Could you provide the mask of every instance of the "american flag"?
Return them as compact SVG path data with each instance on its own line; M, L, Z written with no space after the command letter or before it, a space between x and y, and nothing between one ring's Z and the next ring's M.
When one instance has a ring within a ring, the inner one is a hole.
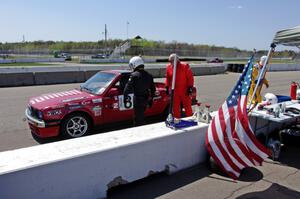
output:
M245 66L243 72L229 96L219 109L216 115L213 119L208 128L206 138L206 144L208 151L219 167L221 167L228 175L234 179L238 178L242 169L246 167L261 165L263 160L269 156L270 156L270 152L257 140L251 128L247 113L247 97L250 86L252 74L252 69L254 54Z

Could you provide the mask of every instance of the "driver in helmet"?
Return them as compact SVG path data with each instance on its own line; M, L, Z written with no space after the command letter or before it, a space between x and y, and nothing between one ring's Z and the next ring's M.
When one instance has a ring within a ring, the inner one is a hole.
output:
M265 55L261 57L259 62L257 64L253 65L252 77L251 81L251 85L250 87L248 96L249 96L248 100L250 100L253 94L255 88L258 81L259 76L264 65L267 60L267 55L266 57ZM262 97L260 93L261 91L261 87L257 87L259 88L256 91L256 93L252 101L252 104L259 103L262 101ZM269 87L269 83L267 79L264 76L263 79L262 78L261 83L265 85L267 89Z
M134 125L137 126L143 125L145 121L144 120L144 112L147 106L151 107L153 102L153 98L155 93L155 87L153 79L153 77L151 74L144 70L144 63L143 59L139 56L135 56L130 59L129 64L130 69L133 71L126 85L125 84L124 95L124 103L127 103L128 99L128 94L133 92L134 96L133 106L134 108Z

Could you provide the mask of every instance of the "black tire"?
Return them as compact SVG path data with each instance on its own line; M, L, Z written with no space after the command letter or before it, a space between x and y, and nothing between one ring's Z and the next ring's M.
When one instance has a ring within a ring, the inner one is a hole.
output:
M232 67L232 72L237 72L238 65L236 64L235 63Z
M242 64L238 66L238 71L236 72L241 73L242 73L243 69L244 69L244 65Z
M75 113L66 117L63 121L61 125L60 131L62 136L66 138L76 138L84 136L88 134L91 128L91 122L89 118L85 115L81 113Z
M227 71L232 72L233 64L228 64L227 69Z

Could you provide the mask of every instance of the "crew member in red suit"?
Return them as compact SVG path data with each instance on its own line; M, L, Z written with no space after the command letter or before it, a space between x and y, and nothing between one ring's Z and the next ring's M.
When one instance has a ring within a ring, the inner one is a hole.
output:
M193 74L188 63L182 62L180 61L178 56L175 54L171 54L169 57L169 64L167 64L166 73L166 79L165 83L167 95L171 89L172 86L173 68L175 56L177 61L176 75L174 93L173 109L174 117L177 118L181 118L181 104L182 104L185 111L186 116L192 116L192 109L191 104L192 106L191 96L193 91L194 79Z

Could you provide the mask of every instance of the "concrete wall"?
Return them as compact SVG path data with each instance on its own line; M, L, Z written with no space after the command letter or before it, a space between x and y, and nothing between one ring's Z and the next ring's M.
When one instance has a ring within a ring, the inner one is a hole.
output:
M101 134L36 146L4 152L0 152L0 198L26 198L37 199L41 198L45 199L52 198L102 198L106 197L106 192L108 188L118 185L134 181L148 176L156 172L166 171L172 173L195 165L205 161L207 153L205 145L205 136L208 125L201 123L196 126L177 131L167 128L163 122L149 125Z
M35 85L57 84L60 83L74 83L83 82L90 78L94 74L99 71L104 70L120 69L123 70L129 67L126 65L103 65L101 66L90 66L84 67L78 66L56 67L35 67L27 68L29 67L21 68L0 68L0 87L14 86ZM204 75L210 75L217 74L225 72L225 64L203 64L193 65L192 63L191 68L195 76ZM146 70L148 71L156 78L165 77L165 64L148 64Z
M3 86L9 86L13 85L18 86L25 86L34 85L34 77L33 73L24 72L22 73L0 73L0 87Z
M3 63L25 63L42 62L63 62L66 60L63 58L19 58L17 59L0 59L0 64Z
M273 64L269 65L269 67L268 71L299 71L300 69L300 63L298 64ZM232 72L237 72L241 73L244 68L244 64L226 64L226 70Z
M129 61L129 59L121 59L116 58L114 59L80 59L80 63L126 63L126 65ZM156 59L145 59L143 60L147 63L155 63L156 61Z
M191 68L193 72L193 74L197 76L206 75L211 75L218 74L226 72L226 66L223 64L208 64L206 65L193 66L192 64Z
M300 69L300 63L298 64L271 64L269 70L270 71L299 71Z
M74 71L70 72L66 71L67 72L38 72L34 73L35 83L35 85L56 84L65 83L77 83L84 82L85 80L85 76L84 71Z

